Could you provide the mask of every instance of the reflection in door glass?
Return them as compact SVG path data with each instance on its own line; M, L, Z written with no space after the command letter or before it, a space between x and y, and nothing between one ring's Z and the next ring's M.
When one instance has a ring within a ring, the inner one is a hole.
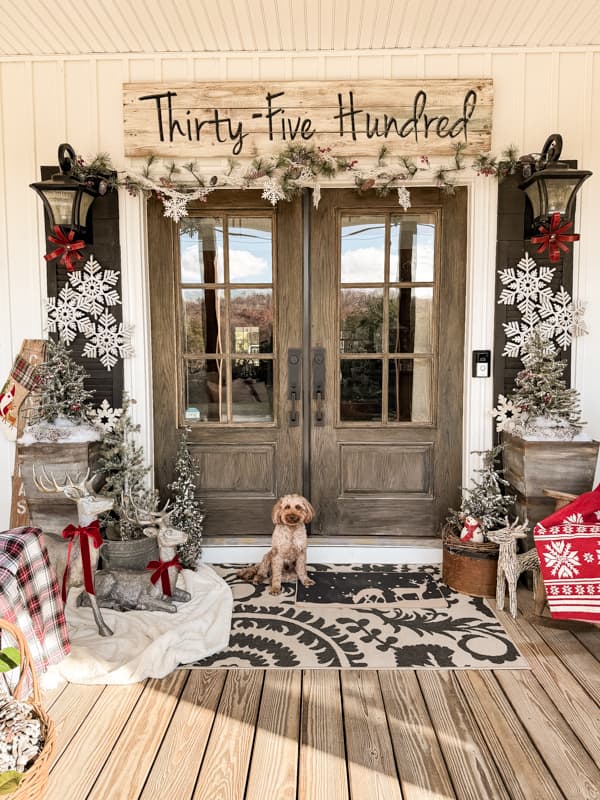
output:
M340 361L340 416L342 421L376 421L381 422L382 416L382 361L378 359L350 359Z
M273 422L273 361L264 359L237 359L232 361L232 422Z
M390 241L390 282L432 282L434 278L435 240L435 216L431 214L419 214L418 216L412 215L393 216L391 220Z
M184 353L221 353L223 349L222 332L222 326L224 319L224 290L206 289L182 289L182 300L184 335Z
M353 288L351 289L342 289L340 295L340 353L362 352L375 353L381 352L382 342L383 314L383 288Z
M389 359L388 411L388 421L396 422L428 423L432 421L431 416L431 359Z
M384 281L385 258L385 218L380 216L366 215L362 216L343 216L341 223L341 283L380 283Z
M270 217L256 217L252 218L230 217L228 225L229 262L229 282L234 283L272 283L272 222Z
M219 218L202 217L198 218L190 217L183 219L180 223L180 265L181 283L222 283L224 279L223 231L223 220Z
M254 288L231 290L230 297L231 343L232 351L236 353L273 353L273 318L272 289Z
M195 359L185 361L185 397L184 418L185 422L227 422L225 372L223 359Z
M389 293L389 353L430 353L432 348L432 319L433 287L396 288L392 287Z

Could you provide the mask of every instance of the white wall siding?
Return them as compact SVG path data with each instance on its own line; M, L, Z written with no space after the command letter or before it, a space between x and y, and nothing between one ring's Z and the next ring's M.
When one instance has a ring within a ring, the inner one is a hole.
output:
M576 341L572 370L592 436L600 437L600 373L596 364L600 345L600 275L595 234L600 218L600 105L592 100L600 96L600 48L583 48L530 50L374 51L253 52L122 56L11 58L0 59L0 382L8 372L22 339L42 336L46 269L44 253L42 205L27 185L39 177L40 164L55 164L57 145L66 140L85 155L108 151L117 167L124 168L121 85L125 81L262 79L267 80L308 80L352 78L493 77L495 88L493 147L495 153L512 143L523 152L539 151L548 133L559 132L564 136L564 158L575 158L595 175L582 189L577 227L583 238L575 247L575 295L588 301L590 335ZM121 239L123 266L123 310L126 321L135 323L136 358L126 361L126 386L138 400L135 413L144 426L146 447L151 448L150 364L143 208L140 201L123 194L121 205ZM466 342L467 349L492 347L496 199L494 180L463 176L470 189L469 274ZM240 10L239 25L227 29L212 15L213 35L229 41L229 47L248 47L248 24L261 47L289 48L301 38L305 47L322 48L327 41L344 48L350 40L369 49L377 26L388 18L394 3L384 0L376 4L377 21L362 25L361 4L350 4L349 16L340 27L335 8L315 31L292 2L293 26L280 18L278 42L267 42L260 25L245 17L244 4L231 0L222 11ZM486 446L492 433L488 415L493 403L491 381L471 380L469 351L466 355L465 472L469 469L468 450ZM0 530L8 523L13 447L0 437ZM157 46L159 38L171 37L167 25L156 30L149 19L136 33L140 48ZM423 22L429 35L454 39L460 32L447 21L442 25L433 15ZM397 18L388 38L418 40L426 30L405 28ZM197 5L198 25L190 24L187 41L200 42L209 19L201 20L202 6ZM117 36L121 16L105 32L106 41ZM519 3L501 24L508 34ZM278 4L262 2L266 13L276 13Z

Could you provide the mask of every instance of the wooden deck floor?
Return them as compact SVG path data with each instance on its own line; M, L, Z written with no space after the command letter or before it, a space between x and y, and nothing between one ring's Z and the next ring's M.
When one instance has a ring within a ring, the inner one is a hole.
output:
M462 671L226 671L180 670L163 679L122 687L68 685L46 699L57 726L58 752L50 777L47 800L134 800L293 800L442 800L446 798L477 800L577 798L583 800L600 799L600 630L585 626L577 633L531 624L521 614L516 622L502 613L503 622L529 662L533 670ZM521 593L524 607L529 600Z

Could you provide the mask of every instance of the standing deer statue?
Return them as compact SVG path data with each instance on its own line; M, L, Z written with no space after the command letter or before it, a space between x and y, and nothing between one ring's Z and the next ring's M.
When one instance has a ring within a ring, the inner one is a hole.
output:
M130 517L125 509L126 519L141 528L146 536L156 537L159 549L159 561L150 563L145 571L110 568L101 570L96 573L96 596L100 606L120 610L142 610L176 612L177 608L174 601L187 602L191 599L190 593L176 587L177 573L181 568L176 553L177 545L186 543L188 534L170 526L171 512L167 511L168 503L160 512L140 512L137 508L135 517ZM91 599L83 592L78 599L78 605L88 605Z
M526 536L528 529L528 520L519 526L517 518L511 525L506 517L505 528L485 532L489 540L499 545L499 553L497 575L496 603L499 610L503 610L506 587L508 585L510 613L515 619L517 615L517 582L520 575L524 572L531 570L533 574L534 596L536 592L537 583L541 578L539 572L539 558L535 547L521 554L517 554L517 540Z
M93 523L97 523L98 515L112 509L114 503L112 499L96 494L93 488L93 479L89 481L90 469L80 481L80 474L73 479L69 473L65 474L64 483L59 484L53 474L48 475L43 467L41 477L37 476L33 465L33 479L39 491L45 493L62 493L76 504L78 520L78 527L70 526L64 530L73 534L96 527ZM64 538L59 538L51 534L45 534L45 541L50 561L56 572L59 579L63 581L63 601L69 586L85 585L81 545L71 544ZM92 608L95 621L101 636L112 636L113 632L104 621L93 592L88 592L89 604ZM84 547L88 548L92 577L97 569L99 550L96 546L89 548L87 541ZM69 549L73 546L72 556L69 563Z

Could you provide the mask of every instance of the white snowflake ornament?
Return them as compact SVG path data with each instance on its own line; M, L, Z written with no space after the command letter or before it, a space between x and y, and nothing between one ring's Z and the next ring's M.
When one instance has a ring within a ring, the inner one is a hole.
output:
M90 358L98 358L107 370L111 370L118 360L134 354L133 346L131 340L133 331L131 326L124 326L123 323L118 323L114 316L108 311L104 311L94 326L89 328L84 334L88 341L85 345L83 355Z
M513 320L507 323L502 323L506 339L504 350L501 355L511 357L520 357L525 347L528 340L533 332L535 326L539 320L535 316L529 315L524 315L520 321Z
M499 304L516 305L523 315L535 316L545 299L551 297L552 291L549 285L556 269L545 266L538 267L535 261L526 254L519 262L516 268L510 268L499 270L500 281L505 286L500 295Z
M397 188L397 192L399 205L401 205L404 211L411 207L411 196L409 191L406 186L401 186Z
M285 199L285 194L275 179L267 178L264 183L263 187L262 198L270 202L274 207L280 201Z
M558 292L550 298L548 302L544 303L540 312L543 319L539 329L547 339L555 339L558 344L564 351L571 345L573 337L587 334L588 330L583 318L585 307L582 303L573 301L568 292L561 286Z
M114 306L121 303L117 290L114 288L118 282L119 276L115 270L103 269L92 254L81 271L73 272L69 277L69 282L86 305L89 312L94 318L98 318L105 308Z
M187 208L188 198L182 195L175 195L177 196L164 197L162 201L163 203L163 216L166 218L171 218L176 224L184 217L188 216L188 210Z
M89 416L93 424L105 432L109 432L113 431L115 425L123 412L122 408L113 409L109 404L107 399L105 398L97 409L94 409L89 412Z
M66 285L60 290L58 297L46 299L47 321L49 332L58 332L60 338L68 345L72 343L79 333L87 333L91 324L88 315L90 308L87 299L76 293L70 285Z
M493 409L492 416L496 418L496 432L504 431L508 433L514 431L517 424L521 419L522 415L520 409L515 405L513 401L501 394L498 397L497 407Z

